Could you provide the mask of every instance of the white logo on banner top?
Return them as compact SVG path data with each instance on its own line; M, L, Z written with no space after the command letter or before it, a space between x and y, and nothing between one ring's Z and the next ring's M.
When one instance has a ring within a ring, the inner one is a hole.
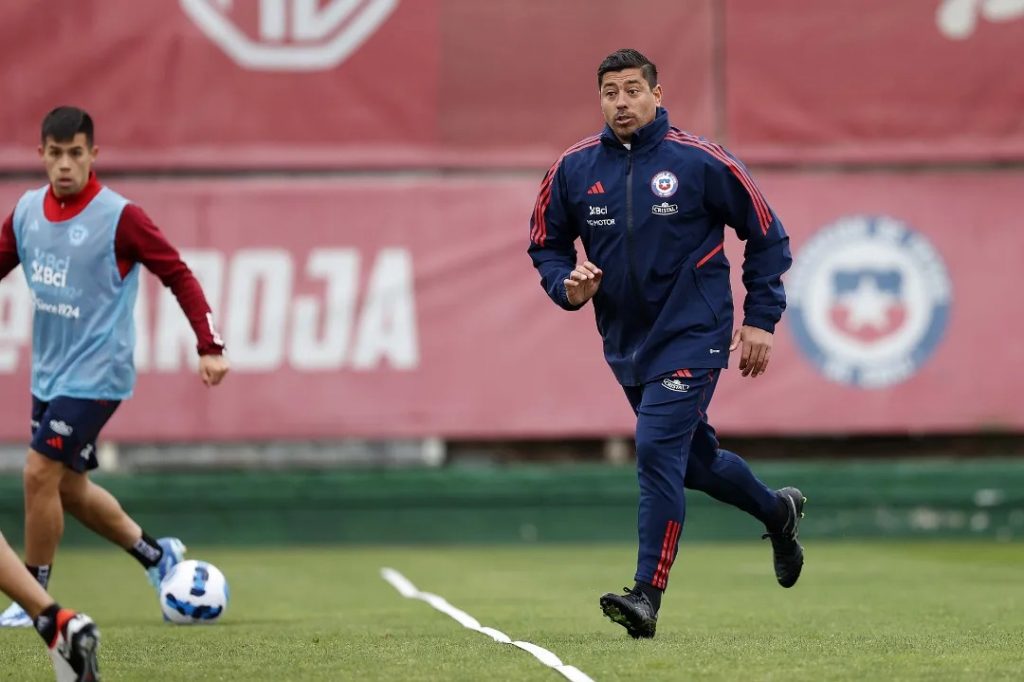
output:
M950 311L951 283L941 256L924 236L897 219L888 216L854 216L841 219L819 231L798 253L793 270L785 282L789 296L788 325L800 348L824 376L834 381L863 388L881 388L908 380L936 349L945 332Z
M941 33L951 39L962 40L971 36L976 31L979 15L989 22L1006 22L1024 18L1024 0L943 0L936 11L936 22Z
M313 71L333 68L355 51L392 13L398 4L398 0L245 0L257 4L258 22L257 35L251 36L239 26L231 12L235 4L234 0L179 0L182 9L207 37L217 44L240 66L253 70L282 71Z

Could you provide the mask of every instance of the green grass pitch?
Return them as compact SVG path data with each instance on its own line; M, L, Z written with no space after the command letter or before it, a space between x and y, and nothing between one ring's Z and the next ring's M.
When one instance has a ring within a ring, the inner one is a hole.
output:
M421 590L436 593L488 626L548 649L595 680L1022 680L1024 671L1024 544L953 542L849 543L808 541L805 573L796 587L787 591L774 584L768 543L682 544L654 641L634 641L599 613L598 595L629 585L635 549L628 545L374 548L235 549L195 547L188 556L216 563L228 577L233 596L224 621L214 626L182 627L161 623L156 599L138 565L115 549L63 550L58 558L52 589L60 601L94 615L102 631L101 668L106 680L564 680L525 652L469 630L422 602L403 598L378 575L382 565L397 569ZM32 630L0 630L0 680L53 680L49 664L37 635Z

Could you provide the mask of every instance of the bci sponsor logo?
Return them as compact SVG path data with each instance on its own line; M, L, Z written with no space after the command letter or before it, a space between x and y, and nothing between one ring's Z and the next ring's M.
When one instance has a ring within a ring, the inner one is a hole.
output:
M614 226L616 223L615 218L598 218L596 219L589 219L586 221L588 225L592 227L607 226ZM589 205L589 216L606 216L608 213L608 206L599 206Z
M406 248L385 248L369 254L353 248L321 248L312 250L303 262L285 249L244 249L229 256L217 250L182 250L182 255L201 283L221 325L234 371L257 373L289 368L297 371L415 369L420 359L412 255ZM161 286L154 292L151 278L142 278L135 311L136 331L135 363L140 373L191 371L196 361L194 333L172 294ZM33 300L21 278L7 277L0 286L0 375L13 373L30 361Z
M252 70L273 71L310 71L330 69L338 65L356 50L384 23L397 7L399 0L226 0L178 0L183 11L202 32L242 67Z
M30 263L30 281L35 284L41 284L49 287L62 288L67 287L67 274L70 264L70 257L59 257L46 251L36 248L33 252L33 257Z

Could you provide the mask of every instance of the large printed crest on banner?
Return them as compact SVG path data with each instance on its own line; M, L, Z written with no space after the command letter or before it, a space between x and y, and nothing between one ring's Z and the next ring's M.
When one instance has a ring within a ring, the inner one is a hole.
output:
M881 388L908 380L934 351L943 336L949 317L951 285L943 260L926 238L894 217L845 217L819 231L799 253L792 273L787 279L790 306L789 325L801 349L829 380L864 388Z
M206 36L216 43L239 65L252 70L312 71L332 68L340 63L360 46L388 17L398 4L398 0L265 0L237 3L233 0L179 0L184 11Z

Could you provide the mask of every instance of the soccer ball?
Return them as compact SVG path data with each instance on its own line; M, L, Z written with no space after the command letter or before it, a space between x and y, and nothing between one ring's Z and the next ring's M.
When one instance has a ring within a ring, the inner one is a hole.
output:
M228 585L222 572L210 563L193 560L188 560L176 564L162 581L160 589L160 604L165 617L169 621L178 624L212 623L218 620L226 609L229 597Z

